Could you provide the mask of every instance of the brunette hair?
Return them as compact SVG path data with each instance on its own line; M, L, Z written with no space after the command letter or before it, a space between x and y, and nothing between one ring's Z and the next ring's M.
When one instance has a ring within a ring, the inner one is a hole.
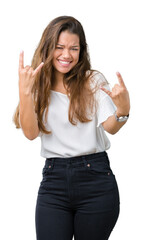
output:
M67 30L71 33L79 35L80 45L80 51L79 60L77 64L70 71L64 75L63 83L67 90L68 96L70 101L69 110L69 120L72 124L76 125L78 120L82 123L92 121L90 116L93 112L95 104L94 95L94 90L91 86L90 78L91 80L94 71L91 68L90 60L88 51L87 46L85 34L82 26L80 22L73 17L69 16L61 16L51 21L44 31L38 46L34 54L32 61L32 66L34 70L41 62L44 62L44 65L41 70L37 75L32 89L33 99L34 99L35 111L37 114L38 124L40 131L47 134L50 133L45 126L46 117L48 113L48 109L50 101L50 92L52 84L53 78L54 69L52 63L53 58L53 54L57 44L60 33ZM20 128L19 117L19 104L14 115L14 121L17 128Z

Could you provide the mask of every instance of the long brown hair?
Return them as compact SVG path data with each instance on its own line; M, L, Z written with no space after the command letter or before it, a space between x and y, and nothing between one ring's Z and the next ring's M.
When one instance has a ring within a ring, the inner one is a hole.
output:
M90 79L92 79L93 72L94 72L91 68L90 60L88 51L87 46L85 34L82 26L80 22L74 18L70 16L61 16L51 21L44 31L38 46L34 54L31 64L34 70L41 62L44 62L44 65L40 72L36 77L32 90L32 92L34 99L35 111L37 114L38 124L40 131L47 134L50 133L45 126L46 117L48 113L48 109L50 102L50 92L52 85L54 69L52 64L53 54L57 44L59 36L62 31L68 31L79 36L80 44L80 51L79 60L77 64L69 72L65 74L63 81L65 87L66 87L70 102L69 109L69 121L75 126L78 120L83 123L91 121L91 116L93 112L95 104L94 94L94 90L91 86ZM19 120L19 105L18 105L13 119L18 129L20 127Z

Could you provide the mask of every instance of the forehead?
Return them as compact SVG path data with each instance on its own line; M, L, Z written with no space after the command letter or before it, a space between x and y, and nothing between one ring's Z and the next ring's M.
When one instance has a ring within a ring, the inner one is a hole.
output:
M79 46L79 36L76 34L70 33L70 32L66 30L66 31L61 32L59 36L58 41L57 43L63 45L70 45L74 46L72 45L77 46L75 45Z

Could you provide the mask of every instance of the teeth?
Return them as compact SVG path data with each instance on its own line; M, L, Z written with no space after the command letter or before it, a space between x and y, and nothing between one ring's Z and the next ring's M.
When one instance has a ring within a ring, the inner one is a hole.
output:
M69 64L71 62L61 61L59 60L60 63L65 64Z

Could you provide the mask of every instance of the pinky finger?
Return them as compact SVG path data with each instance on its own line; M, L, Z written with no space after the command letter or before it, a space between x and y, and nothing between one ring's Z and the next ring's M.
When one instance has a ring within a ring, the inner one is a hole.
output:
M40 71L44 64L43 62L34 70L33 75L34 76L36 76L39 71Z
M112 92L102 87L99 88L102 90L111 97L112 93Z

